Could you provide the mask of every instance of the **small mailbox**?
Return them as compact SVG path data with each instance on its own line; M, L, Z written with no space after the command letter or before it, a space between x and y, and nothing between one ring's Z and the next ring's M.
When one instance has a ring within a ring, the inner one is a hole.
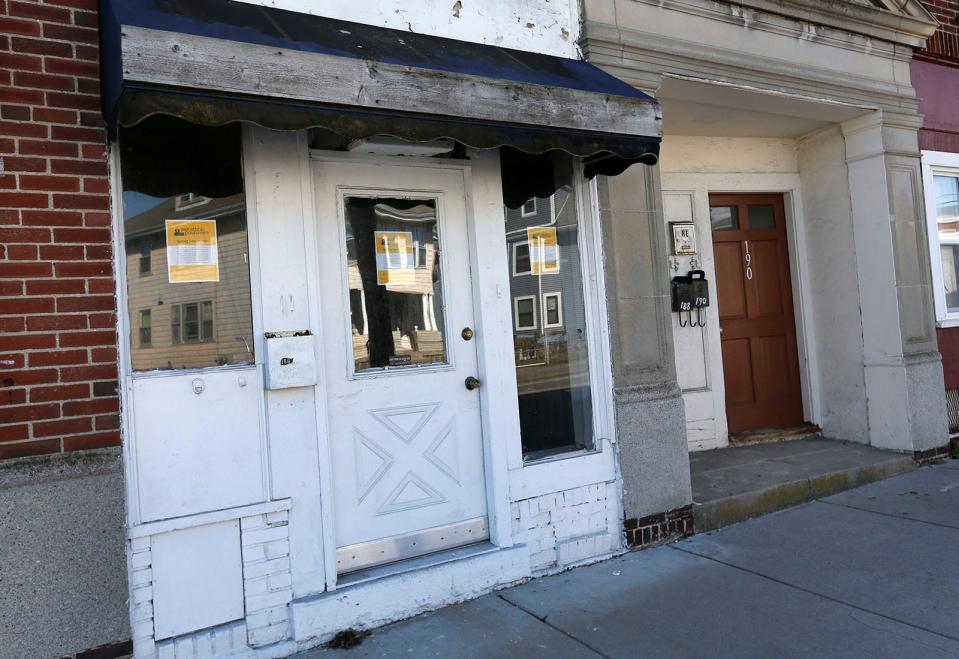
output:
M265 332L266 359L265 380L266 389L271 390L317 385L317 379L314 343L314 337L308 329L303 331Z
M686 275L673 277L671 283L671 289L672 311L680 314L679 323L681 327L705 327L705 320L701 310L710 305L708 282L705 278L705 272L701 270L691 270ZM697 319L693 322L692 315L692 310L696 310Z

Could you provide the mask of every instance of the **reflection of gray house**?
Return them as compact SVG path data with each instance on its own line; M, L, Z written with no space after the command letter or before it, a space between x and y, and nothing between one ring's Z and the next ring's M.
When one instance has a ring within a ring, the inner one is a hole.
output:
M582 279L575 210L570 206L576 202L569 188L561 188L552 197L531 199L519 209L506 208L506 225L514 331L517 339L548 335L552 342L585 330L586 322L583 301L580 295L564 296L562 291L581 291ZM534 261L537 254L537 245L530 245L527 230L534 227L555 227L558 247L558 269L551 268L549 249L545 249L547 266L537 273ZM517 355L517 363L530 360L528 355Z
M588 367L585 302L583 296L582 268L575 195L570 187L564 186L550 197L529 199L521 208L506 208L507 255L509 260L511 302L513 311L514 353L517 372L522 443L526 454L542 455L579 446L582 438L587 437L593 420ZM540 228L555 229L555 248L551 231L534 231Z
M168 198L125 221L126 270L131 326L131 351L134 370L207 367L228 364L253 363L253 346L245 199L243 193L214 199L187 193ZM212 219L216 222L220 282L169 283L167 267L165 220Z

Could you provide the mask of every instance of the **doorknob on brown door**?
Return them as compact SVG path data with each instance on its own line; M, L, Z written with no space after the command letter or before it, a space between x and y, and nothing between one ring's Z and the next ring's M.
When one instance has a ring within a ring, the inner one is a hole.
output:
M472 376L470 376L465 379L465 385L466 389L471 391L479 388L481 384L480 380Z

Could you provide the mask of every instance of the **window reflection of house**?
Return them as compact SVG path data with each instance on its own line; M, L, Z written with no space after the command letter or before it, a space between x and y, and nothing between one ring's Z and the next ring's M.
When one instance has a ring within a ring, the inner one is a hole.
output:
M516 366L523 448L528 459L563 451L590 448L592 444L592 423L586 328L586 316L579 239L578 211L572 187L564 186L549 198L531 199L517 209L506 208L505 215L514 329L514 357ZM555 229L556 248L546 245L543 238L537 238L536 228Z
M185 192L163 200L125 221L129 307L139 311L131 319L131 350L134 370L208 367L227 364L247 364L253 361L253 340L245 198L242 193L216 199ZM170 283L168 279L165 231L165 220L211 219L216 221L220 281L216 282Z
M446 362L442 308L442 286L439 258L436 208L433 200L406 200L351 197L346 200L347 217L346 240L348 276L355 370ZM376 254L380 261L359 257L362 251L366 257ZM384 244L374 245L377 238Z

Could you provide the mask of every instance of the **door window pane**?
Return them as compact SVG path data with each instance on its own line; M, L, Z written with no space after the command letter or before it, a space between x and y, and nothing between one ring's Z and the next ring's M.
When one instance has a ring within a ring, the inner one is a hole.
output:
M523 210L535 207L529 199L516 208L505 208L507 259L521 253L524 258L511 271L510 283L514 317L514 349L522 443L525 460L533 460L569 451L590 450L594 447L592 406L583 273L581 263L580 221L570 169L553 172L565 182L551 198L537 198L535 206L540 212L524 215Z
M442 282L440 241L435 200L350 196L344 199L346 226L347 277L349 290L351 335L355 372L447 363Z
M751 230L776 229L774 205L751 205L747 208L749 227Z
M135 371L196 368L254 363L246 204L241 173L240 132L236 125L217 129L194 126L166 117L156 117L119 133L122 170L127 294L132 330L141 333L131 339L132 366ZM149 330L143 326L148 317Z
M937 175L934 178L934 194L938 236L939 235L946 303L948 312L959 312L959 176Z
M734 206L717 206L710 208L710 218L713 231L734 230L739 230L738 208Z

